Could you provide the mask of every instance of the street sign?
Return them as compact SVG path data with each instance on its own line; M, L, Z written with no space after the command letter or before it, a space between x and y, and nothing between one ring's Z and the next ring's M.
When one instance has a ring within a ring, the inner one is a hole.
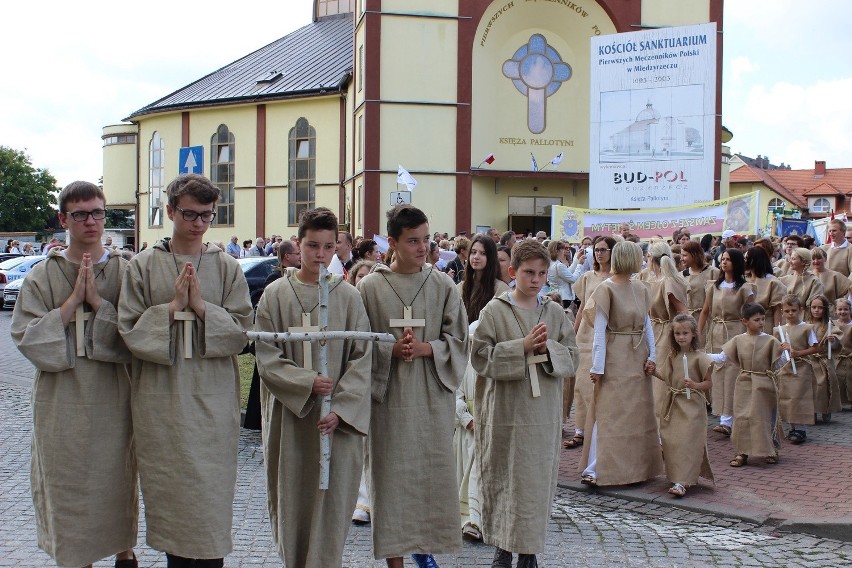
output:
M390 204L392 207L397 205L404 204L411 204L411 191L402 191L398 192L390 192Z
M179 150L179 173L184 174L188 173L203 174L203 146L193 146L189 147L181 147Z

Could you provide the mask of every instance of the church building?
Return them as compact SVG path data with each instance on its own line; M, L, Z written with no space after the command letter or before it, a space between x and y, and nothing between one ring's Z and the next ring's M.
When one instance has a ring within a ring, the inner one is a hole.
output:
M522 233L549 230L552 205L589 206L590 37L654 28L716 22L718 38L717 105L721 118L722 0L313 0L313 22L131 113L122 123L104 127L104 187L110 206L135 210L137 243L150 243L172 232L165 212L167 183L184 170L204 174L222 190L216 219L207 236L214 241L295 234L301 211L322 205L336 212L342 226L358 236L385 233L385 210L397 202L410 202L426 211L433 231L470 233L490 227ZM613 141L613 147L644 150L649 135L662 145L667 133L677 148L688 152L693 144L712 144L716 149L716 194L719 198L721 124L703 140L690 139L689 131L656 115L655 122ZM399 165L418 181L412 192L397 182Z

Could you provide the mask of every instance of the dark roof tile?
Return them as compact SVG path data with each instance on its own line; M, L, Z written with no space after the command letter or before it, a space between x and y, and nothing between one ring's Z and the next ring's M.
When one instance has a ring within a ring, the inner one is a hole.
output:
M340 16L323 18L299 29L252 53L134 112L129 119L148 114L168 110L211 105L225 101L238 102L242 99L281 98L296 94L309 94L337 88L351 71L353 63L353 18L351 14ZM267 75L271 71L279 71L283 76L270 83L257 83L259 79Z

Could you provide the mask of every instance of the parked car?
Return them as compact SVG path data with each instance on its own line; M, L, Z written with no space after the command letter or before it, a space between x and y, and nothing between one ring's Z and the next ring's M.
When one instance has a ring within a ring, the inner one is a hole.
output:
M245 275L248 284L252 306L256 307L263 292L263 286L267 278L272 272L278 261L276 257L246 257L237 259Z
M20 292L21 286L25 279L23 278L19 278L7 284L3 290L3 300L2 309L13 309Z
M24 256L23 254L17 253L0 253L0 263L4 262L7 260Z
M48 257L43 256L24 256L10 259L0 263L0 290L4 289L7 283L11 282L18 279L22 279L32 268L32 267L46 259Z

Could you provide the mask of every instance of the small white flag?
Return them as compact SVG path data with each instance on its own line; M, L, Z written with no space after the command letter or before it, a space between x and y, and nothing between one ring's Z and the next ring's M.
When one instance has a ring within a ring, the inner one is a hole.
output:
M531 165L533 173L538 171L538 167L537 162L533 154L531 152Z
M564 157L564 152L560 152L559 154L552 159L550 163L555 167L556 166L557 166L563 161Z
M416 180L403 166L399 165L398 166L397 184L402 184L406 186L409 191L413 190L417 184Z

